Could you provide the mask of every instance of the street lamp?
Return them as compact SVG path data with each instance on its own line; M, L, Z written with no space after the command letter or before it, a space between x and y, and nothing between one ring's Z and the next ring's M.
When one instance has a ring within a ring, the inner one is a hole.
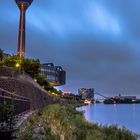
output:
M19 63L17 63L16 66L18 69L20 67Z

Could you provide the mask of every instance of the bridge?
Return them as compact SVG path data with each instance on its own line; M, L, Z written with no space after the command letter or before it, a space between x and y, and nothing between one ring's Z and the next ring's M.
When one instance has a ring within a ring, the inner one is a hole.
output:
M110 98L100 93L96 92L94 94L98 95L106 99Z
M115 101L113 99L102 94L97 92L94 93L94 94L104 98L104 99L98 99L98 101L105 101L103 100L105 99L109 99L113 101Z

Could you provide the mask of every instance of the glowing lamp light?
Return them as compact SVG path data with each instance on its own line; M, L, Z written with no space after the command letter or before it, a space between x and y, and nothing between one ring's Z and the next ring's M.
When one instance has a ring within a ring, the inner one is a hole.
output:
M84 104L91 104L91 100L86 100L85 99Z
M19 62L18 64L17 62L16 67L20 67Z

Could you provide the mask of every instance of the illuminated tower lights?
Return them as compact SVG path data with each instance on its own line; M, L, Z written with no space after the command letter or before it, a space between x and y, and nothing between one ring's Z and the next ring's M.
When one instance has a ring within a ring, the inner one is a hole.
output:
M26 20L25 19L26 15L26 11L27 9L31 4L33 0L15 0L15 1L17 4L20 10L20 22L19 29L18 44L18 48L17 55L20 57L25 57L25 38L26 40L25 33L25 26Z

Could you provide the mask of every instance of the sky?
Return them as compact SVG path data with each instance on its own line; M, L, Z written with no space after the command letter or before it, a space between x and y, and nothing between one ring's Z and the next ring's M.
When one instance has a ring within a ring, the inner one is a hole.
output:
M70 91L77 93L78 88L94 88L96 93L97 92L101 93L107 96L114 96L120 93L123 95L136 95L140 97L140 46L140 15L139 17L140 9L140 0L67 0L35 0L27 11L26 20L26 56L35 59L39 58L42 63L48 63L52 62L56 65L61 65L67 74L66 81L66 85L57 88L66 91ZM19 10L14 0L0 0L0 47L7 53L16 54L17 50L18 31L19 23Z

